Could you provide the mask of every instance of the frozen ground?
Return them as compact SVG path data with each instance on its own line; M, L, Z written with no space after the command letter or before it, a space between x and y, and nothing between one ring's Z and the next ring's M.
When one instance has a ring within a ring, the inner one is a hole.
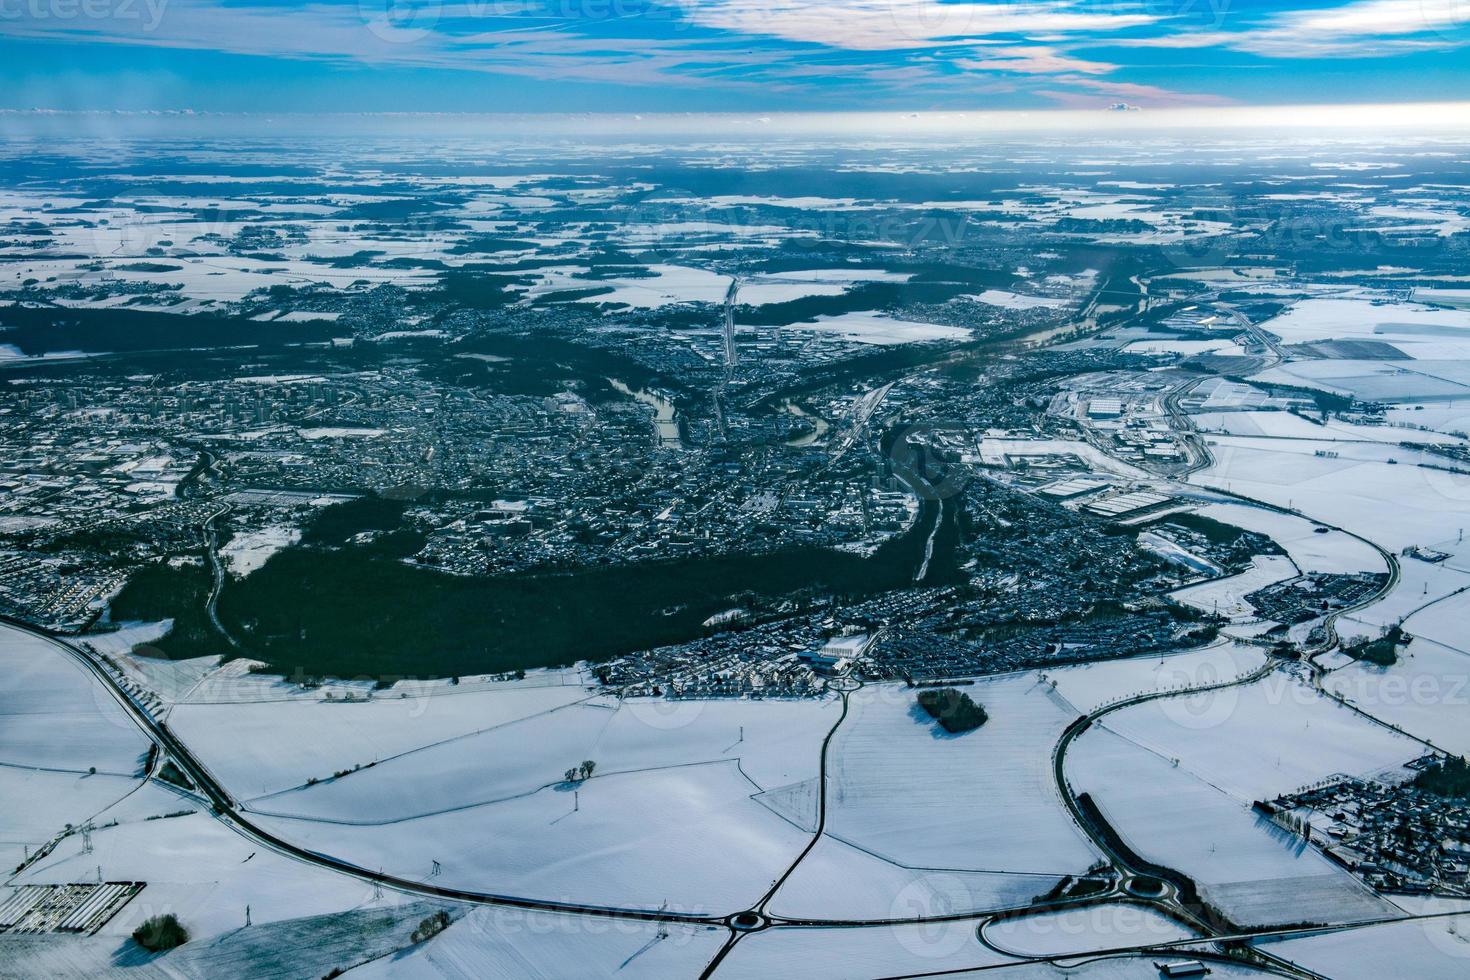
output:
M1061 878L1046 874L974 872L903 867L825 834L773 897L767 909L771 914L796 919L882 920L934 914L1005 909L1028 905L1039 895L1047 893Z
M804 980L851 980L855 977L892 977L929 974L999 965L1014 961L983 946L976 937L972 920L932 924L864 927L842 930L789 928L768 931L744 937L722 963L716 975L724 980L763 980L774 977L800 977Z
M277 552L298 542L301 536L300 529L284 526L272 526L235 535L219 550L219 555L231 574L242 579L261 567Z
M1421 638L1407 648L1396 665L1385 668L1361 662L1350 662L1324 677L1323 688L1344 697L1368 713L1438 747L1463 755L1470 755L1470 655Z
M847 341L881 346L943 340L959 341L969 339L971 332L964 328L896 319L877 312L855 312L831 316L821 316L814 320L797 322L783 326L782 330L794 332L811 332Z
M1437 432L1423 431L1398 425L1363 425L1332 419L1322 422L1290 412L1278 411L1231 412L1203 413L1191 417L1201 432L1282 439L1290 439L1379 442L1396 444L1401 442L1422 443L1464 443L1466 439Z
M1191 477L1191 482L1220 488L1296 511L1361 535L1393 553L1413 545L1430 547L1455 542L1460 527L1470 527L1470 476L1412 465L1419 460L1412 451L1396 447L1324 442L1296 442L1229 437L1211 437L1215 465ZM1339 454L1336 458L1316 455L1318 450Z
M1383 558L1371 545L1342 531L1326 529L1302 517L1238 503L1217 503L1200 508L1197 513L1201 516L1263 534L1271 538L1286 551L1294 564L1304 573L1317 572L1343 574L1363 572L1386 574L1388 570Z
M400 877L426 880L437 860L443 869L436 883L478 891L596 905L658 909L662 905L723 915L749 907L768 889L810 840L810 835L750 798L759 790L733 761L604 776L598 775L576 787L554 785L508 800L378 826L273 817L259 817L260 824L293 843Z
M1101 724L1246 805L1290 792L1334 774L1369 776L1385 771L1399 772L1399 766L1423 754L1422 746L1345 708L1289 675L1278 671L1249 685L1232 687L1187 698L1158 700L1120 710L1105 716Z
M80 774L94 766L99 772L127 776L137 775L149 745L120 705L95 681L87 670L52 643L0 623L0 762L15 766L45 768Z
M1239 574L1205 582L1175 591L1171 595L1175 600L1208 614L1216 614L1235 620L1250 620L1258 618L1256 609L1247 601L1247 596L1267 586L1296 576L1299 571L1288 556L1253 556L1251 568Z
M562 980L566 978L630 978L697 977L729 935L723 928L659 924L484 907L470 912L431 941L347 972L348 980Z
M1436 339L1470 340L1470 312L1438 309L1415 303L1382 303L1363 298L1312 298L1297 303L1284 313L1260 325L1289 344L1332 339L1378 339L1409 346L1407 352L1412 355L1414 345Z
M915 868L1064 875L1084 872L1100 856L1069 818L1057 794L1051 770L1051 748L1076 713L1032 672L980 679L965 691L989 712L989 720L981 729L955 737L944 733L915 703L913 691L894 684L870 685L852 695L849 716L832 742L829 759L828 834L898 864Z
M507 686L502 690L462 691L455 687L433 686L422 695L400 698L384 692L370 699L324 701L320 698L232 703L184 703L171 709L169 724L219 780L237 797L249 798L302 785L309 779L326 779L337 771L389 759L406 752L562 709L589 696L583 688L570 686L540 687ZM579 756L560 765L548 760L547 776L555 775L586 756Z
M1016 293L1004 290L990 289L976 295L964 298L972 299L983 304L1015 310L1028 310L1040 308L1051 309L1063 308L1072 305L1073 300L1066 298Z
M1470 916L1451 917L1391 923L1342 932L1328 933L1258 944L1262 951L1335 980L1380 980L1387 977L1411 977L1415 980L1461 980L1470 973Z
M0 623L0 862L9 869L71 825L76 827L143 786L143 768L149 745L118 703L78 663L52 643Z
M1146 907L1121 903L1111 903L1005 919L987 926L984 931L985 939L997 947L1020 956L1053 956L1066 953L1081 953L1152 945L1190 939L1198 935L1169 918Z
M1355 921L1394 914L1395 910L1296 836L1287 833L1247 806L1171 760L1104 728L1094 728L1074 742L1067 756L1066 773L1075 790L1089 793L1109 823L1134 850L1148 859L1186 873L1199 883L1203 895L1239 924L1264 926L1310 921Z
M351 775L253 801L256 812L382 823L515 797L561 782L566 769L590 758L596 762L598 777L732 760L762 793L815 779L821 741L839 714L837 701L624 701L599 698L524 717L475 734L452 738L388 758ZM500 699L500 706L524 700L512 693ZM660 713L671 704L675 713Z
M1249 674L1265 662L1265 653L1261 648L1241 643L1221 642L1204 649L1161 656L1139 657L1072 666L1046 672L1046 677L1055 683L1057 691L1082 715L1121 698L1148 692L1210 685Z
M474 890L600 905L698 907L723 913L747 907L765 892L811 838L821 743L841 712L837 700L689 701L588 699L578 688L511 687L505 690L332 704L304 701L177 707L175 729L197 741L201 756L237 795L256 795L248 806L282 837L364 866L418 879L440 860L444 882ZM597 762L594 778L571 785L562 774L587 758ZM364 768L334 778L332 772L360 763Z
M166 817L161 814L191 809L189 803L166 790L150 786L150 799L121 812L118 826L104 826L113 816L106 813L92 835L95 851L83 854L80 835L69 836L49 855L12 880L11 885L96 881L99 866L105 880L147 882L146 888L103 928L103 935L122 938L150 915L174 911L195 939L206 939L242 927L249 904L253 923L265 923L365 906L374 901L370 884L316 868L257 847L202 812ZM389 891L380 902L397 903L397 894Z

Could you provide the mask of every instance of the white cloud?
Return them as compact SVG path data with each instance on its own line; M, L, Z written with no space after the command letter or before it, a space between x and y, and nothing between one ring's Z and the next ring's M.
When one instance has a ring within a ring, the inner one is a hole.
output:
M1024 74L1057 74L1061 73L1106 74L1116 70L1119 66L1112 64L1090 61L1065 54L1051 47L1041 46L1014 46L984 49L984 58L956 59L954 65L973 71L1000 71Z
M1161 18L1138 12L1133 4L1121 4L1128 12L1096 12L1064 0L1021 0L1001 2L940 2L936 0L703 0L686 8L685 16L697 25L751 35L760 35L851 50L896 50L971 43L976 39L996 36L1044 33L1072 35L1115 31L1156 24Z
M1127 45L1176 49L1222 47L1271 58L1371 57L1457 47L1470 42L1470 0L1357 0L1339 7L1280 11L1256 27L1234 32L1215 31L1189 32L1119 42Z

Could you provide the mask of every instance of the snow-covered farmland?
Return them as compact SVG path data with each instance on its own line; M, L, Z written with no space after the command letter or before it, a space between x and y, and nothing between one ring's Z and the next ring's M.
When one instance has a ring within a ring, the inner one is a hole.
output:
M48 856L27 868L11 884L62 883L96 880L98 866L106 880L148 882L144 892L104 927L104 935L125 937L148 915L175 912L197 940L242 927L247 903L257 924L357 907L372 900L372 887L365 882L305 865L247 841L204 812L164 817L166 813L192 810L191 803L160 787L149 785L149 798L126 811L119 809L117 826L106 826L115 814L104 814L92 836L94 852L83 854L80 834L68 837ZM395 903L402 898L389 891L383 901Z
M967 340L972 333L966 328L896 319L877 312L853 312L788 324L782 329L795 332L810 332L850 342L880 346L945 340L954 341Z
M1071 666L1046 672L1047 679L1055 682L1056 690L1082 715L1124 697L1149 692L1210 685L1245 676L1261 666L1267 657L1261 648L1241 643L1222 642L1203 649L1160 656L1138 657Z
M1045 894L1062 879L1056 875L938 870L904 867L825 834L778 891L766 909L772 914L795 919L881 920L951 913L1017 908L1030 904L1038 895Z
M1470 755L1470 655L1423 638L1414 641L1394 666L1385 668L1359 661L1350 663L1330 673L1323 681L1324 687L1384 722L1396 725L1411 735L1432 742L1435 746L1463 755Z
M1119 710L1106 716L1100 723L1244 804L1274 797L1335 774L1370 776L1386 771L1398 772L1401 765L1423 754L1421 745L1366 719L1287 674L1277 671L1249 685L1230 687L1188 698L1166 698Z
M486 730L443 739L372 761L376 764L333 780L328 771L317 774L324 782L255 800L250 805L259 813L383 823L513 798L562 782L564 771L586 759L595 760L597 777L738 759L741 771L762 793L800 784L816 778L821 740L839 715L837 701L625 701L597 698L510 719ZM483 696L470 698L505 710L527 711L539 702L512 691L491 702ZM387 726L406 733L416 730L414 721ZM357 706L337 705L334 710L351 710Z
M338 771L389 759L403 753L562 709L589 696L581 687L513 687L500 691L460 691L453 687L435 686L422 696L399 698L389 695L351 701L310 699L230 703L187 703L174 706L168 724L236 797L249 798L302 785L309 779L325 779ZM580 756L559 766L549 760L548 777L587 757Z
M1272 584L1294 577L1299 572L1290 558L1277 555L1253 557L1251 568L1239 574L1209 581L1175 591L1171 596L1177 601L1209 614L1216 614L1236 620L1248 620L1257 618L1256 611L1247 600L1247 596Z
M1320 422L1292 412L1276 411L1205 412L1191 417L1201 432L1254 437L1292 439L1381 442L1397 444L1402 442L1425 443L1465 442L1465 440L1440 433L1409 428L1398 425L1368 425L1351 423L1336 419Z
M986 926L984 932L986 940L994 946L1020 956L1054 956L1067 953L1085 953L1111 949L1132 948L1191 939L1197 935L1171 919L1149 908L1125 903L1111 903L1002 919Z
M965 690L988 710L990 720L981 729L959 736L946 735L917 707L912 690L889 684L865 687L851 697L850 714L832 742L828 766L827 833L902 866L919 868L1063 875L1083 872L1100 856L1066 813L1051 776L1051 747L1076 713L1032 672L981 679Z
M54 643L0 623L0 763L21 767L38 767L76 774L94 767L100 772L126 776L137 775L149 744L124 710L87 670Z
M1459 528L1470 527L1470 476L1413 465L1412 452L1395 447L1248 439L1239 437L1211 437L1214 466L1191 477L1191 482L1217 487L1298 512L1358 534L1395 553L1409 546L1438 547L1456 542ZM1338 456L1317 455L1318 450ZM1362 458L1370 452L1377 458Z
M717 976L739 980L765 980L772 977L801 977L805 980L851 980L854 976L885 977L920 975L997 966L1016 961L985 947L976 938L974 922L964 920L927 924L861 927L848 929L788 928L770 930L743 938L721 964Z
M219 555L232 575L241 579L263 566L274 554L298 542L301 536L300 529L284 526L273 526L241 533L231 538L220 550Z
M1262 324L1262 328L1293 344L1332 339L1380 339L1407 345L1411 354L1414 344L1437 338L1447 338L1470 341L1470 312L1438 309L1415 303L1384 303L1355 298L1312 298L1297 303L1284 313Z
M577 785L555 784L510 800L379 825L272 817L257 818L275 834L307 848L400 877L425 878L439 861L442 873L435 883L466 889L595 905L658 909L662 905L717 914L731 913L754 905L807 844L811 836L751 798L759 790L733 760L597 776Z
M1383 924L1345 931L1316 934L1258 944L1264 952L1335 980L1379 980L1386 977L1411 977L1415 980L1462 980L1470 971L1470 915Z
M296 700L251 704L178 705L172 725L258 819L286 839L357 864L415 879L440 860L444 883L475 890L604 905L675 906L729 912L753 905L809 841L816 815L816 783L822 742L841 713L839 701L591 699L580 688L512 687L500 690L342 703ZM590 758L597 764L593 778L567 783L563 772Z
M1238 924L1263 926L1304 921L1352 921L1394 915L1394 909L1302 840L1172 761L1105 728L1095 727L1070 746L1066 762L1067 777L1076 791L1089 794L1105 818L1131 848L1146 858L1190 875L1199 885L1202 895Z
M1283 548L1294 563L1304 573L1315 572L1345 574L1362 572L1386 574L1388 570L1382 557L1370 544L1341 531L1323 528L1316 523L1294 515L1238 503L1217 503L1201 508L1198 512L1201 516L1266 535Z
M728 934L723 928L592 918L584 916L499 908L481 908L471 911L431 941L347 972L349 980L443 980L472 977L478 980L562 980L566 978L653 978L698 976L706 964L713 959Z

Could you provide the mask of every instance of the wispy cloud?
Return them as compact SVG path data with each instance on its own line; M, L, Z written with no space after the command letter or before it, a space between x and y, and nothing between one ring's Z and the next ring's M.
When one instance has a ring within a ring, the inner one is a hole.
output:
M1105 33L1156 24L1161 18L1143 11L1143 4L1117 3L1112 11L1097 9L1108 5L1055 0L1036 2L941 2L937 0L705 0L687 7L687 17L696 24L747 35L762 35L853 50L875 51L965 44L977 39L1050 32L1063 35Z
M1119 43L1132 46L1167 48L1196 48L1221 47L1270 58L1305 59L1336 57L1373 57L1453 48L1470 44L1470 0L1359 0L1339 7L1277 11L1255 25L1236 31L1204 31L1131 38Z
M1052 47L1040 46L1008 46L985 49L985 57L956 59L954 64L972 71L990 71L1053 75L1065 73L1078 72L1086 74L1107 74L1118 69L1119 65L1090 61L1065 54Z
M1226 101L1222 90L1193 94L1175 89L1222 86L1232 79L1209 70L1255 59L1310 61L1434 51L1470 44L1470 0L1281 0L1282 5L1315 3L1290 9L1228 8L1229 0L795 0L307 0L143 0L102 4L111 16L53 16L54 0L0 0L0 45L39 41L143 46L392 69L453 70L550 81L580 81L658 90L676 86L771 93L802 92L816 98L862 90L874 97L963 98L969 93L1003 92L1023 105L1049 101L1080 105L1111 98L1146 104L1193 105ZM1156 55L1138 49L1197 49L1199 64L1160 87Z

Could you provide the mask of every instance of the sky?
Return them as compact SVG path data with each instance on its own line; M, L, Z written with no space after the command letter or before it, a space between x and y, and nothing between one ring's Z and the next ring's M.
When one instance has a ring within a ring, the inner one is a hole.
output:
M1446 102L1470 100L1470 0L584 0L0 0L0 109L133 112L557 112L1193 110L1203 116L1223 106Z

